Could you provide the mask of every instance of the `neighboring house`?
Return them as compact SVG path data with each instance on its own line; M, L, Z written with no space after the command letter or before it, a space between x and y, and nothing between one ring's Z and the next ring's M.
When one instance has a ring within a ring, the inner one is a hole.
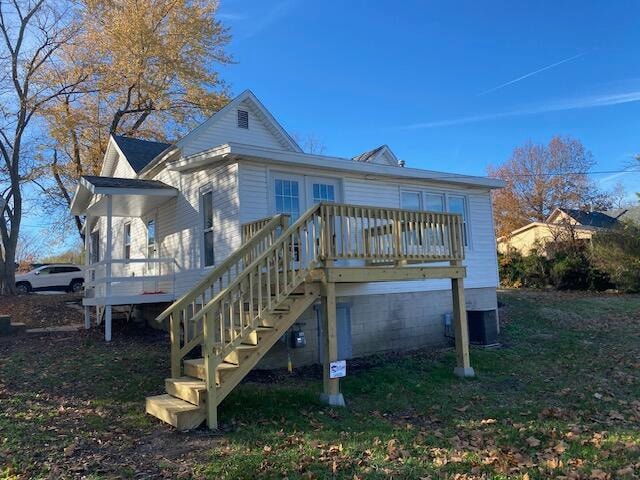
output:
M601 212L597 211L590 212L574 209L556 208L548 217L545 222L533 222L497 239L498 251L503 254L509 251L517 251L524 255L528 255L534 251L546 252L547 245L559 241L590 241L594 233L600 230L613 228L623 221L640 221L640 208L619 209Z
M404 167L386 145L349 159L305 153L251 92L246 91L193 131L175 143L168 144L115 136L110 139L100 175L82 177L72 203L72 213L87 216L86 237L89 268L84 306L95 306L110 338L111 307L115 305L135 305L139 314L170 321L172 340L172 377L167 384L168 396L153 397L146 406L150 412L183 429L203 420L202 392L216 396L205 416L212 427L216 424L215 407L259 360L262 367L286 367L288 355L296 366L321 361L327 370L330 361L388 351L445 343L444 319L454 317L459 375L471 375L466 337L466 309L496 310L497 261L490 191L503 185L500 180ZM325 375L325 400L341 403L336 380ZM204 343L202 360L187 360L184 356ZM171 410L177 397L194 406ZM206 379L194 387L194 378Z

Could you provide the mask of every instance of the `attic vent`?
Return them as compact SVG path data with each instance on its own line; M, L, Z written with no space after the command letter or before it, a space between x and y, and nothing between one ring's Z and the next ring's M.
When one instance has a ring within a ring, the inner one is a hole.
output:
M237 110L237 126L240 128L248 129L249 128L249 124L248 111L241 110Z

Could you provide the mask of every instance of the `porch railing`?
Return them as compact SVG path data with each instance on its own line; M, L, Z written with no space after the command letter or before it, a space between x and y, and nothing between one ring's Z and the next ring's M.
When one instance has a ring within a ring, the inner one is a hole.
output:
M175 297L175 259L169 258L143 258L139 259L112 259L108 262L103 260L92 264L85 268L85 298L108 298L138 295L167 294ZM111 267L110 277L107 275L109 262Z

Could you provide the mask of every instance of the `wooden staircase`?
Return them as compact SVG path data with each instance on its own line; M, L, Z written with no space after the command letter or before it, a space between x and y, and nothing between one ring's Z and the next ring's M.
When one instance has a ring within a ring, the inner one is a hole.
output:
M409 263L460 261L464 258L462 239L462 220L459 215L321 203L312 207L290 226L288 216L278 215L243 226L243 245L190 291L163 312L156 320L169 319L171 343L171 377L165 380L165 394L146 398L146 412L182 430L194 428L206 420L209 428L217 428L217 407L269 350L310 306L322 296L325 308L328 331L325 349L325 392L332 396L338 395L337 380L329 378L329 362L336 360L335 325L335 285L326 273L335 260L358 260L378 266L377 273L388 275L381 265L405 266ZM193 358L192 352L200 347L201 358ZM372 281L368 271L360 281ZM468 355L461 362L468 364Z
M273 312L262 314L259 321L254 328L246 331L238 345L216 366L215 373L216 392L215 397L217 407L266 353L295 322L303 312L313 304L320 295L320 286L316 283L304 283L291 295L277 304L274 303ZM207 412L205 405L207 398L205 358L183 359L183 375L175 378L166 378L165 383L166 394L148 397L146 401L146 411L180 430L194 429L207 419Z

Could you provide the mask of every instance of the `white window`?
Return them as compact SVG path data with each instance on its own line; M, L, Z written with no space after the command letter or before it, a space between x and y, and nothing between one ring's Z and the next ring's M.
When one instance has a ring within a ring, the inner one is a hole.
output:
M448 212L462 215L463 223L463 235L464 245L468 247L467 216L466 199L464 196L454 195L448 195Z
M213 222L213 192L210 190L201 193L201 207L203 231L203 260L204 266L210 266L214 265L214 245Z
M336 202L336 195L335 188L334 184L328 183L319 183L313 182L312 187L313 203L328 202Z
M148 220L146 225L147 227L147 258L152 259L150 258L155 258L156 254L156 225L154 219Z
M124 258L127 259L131 258L131 222L124 223L124 231L123 235L124 245Z
M402 191L401 194L401 204L403 209L411 210L415 210L417 211L421 210L421 192L406 191Z
M403 191L401 194L401 208L409 210L421 210L433 212L445 212L454 213L462 215L463 223L463 241L465 246L469 246L468 218L467 203L466 196L431 192L420 192ZM432 243L437 243L444 244L444 238L439 234L434 231L428 233ZM422 208L419 206L422 200Z
M425 210L435 212L444 212L445 210L444 206L445 202L444 195L435 193L425 193L424 196Z
M275 209L276 213L290 214L292 223L300 216L300 186L297 180L282 178L274 178Z
M92 264L96 263L100 261L100 248L99 231L91 232L90 241L90 263Z

